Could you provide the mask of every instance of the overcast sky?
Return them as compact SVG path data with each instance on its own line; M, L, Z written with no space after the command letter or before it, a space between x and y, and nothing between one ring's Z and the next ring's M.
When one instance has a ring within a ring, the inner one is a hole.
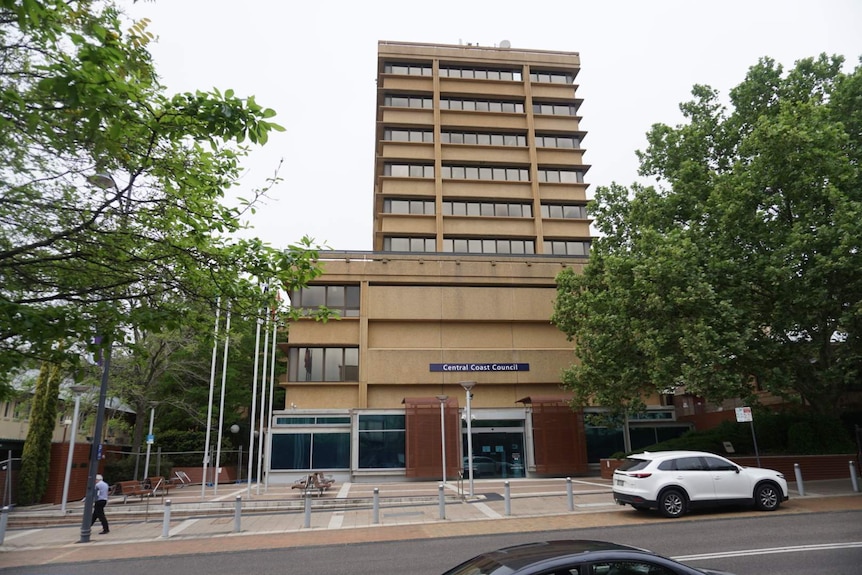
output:
M377 41L381 40L494 46L507 39L513 48L580 52L581 68L577 81L582 114L590 191L615 181L626 185L638 180L635 150L645 148L645 134L653 123L680 123L679 103L688 100L693 84L708 84L725 95L763 55L790 67L799 59L825 53L844 55L851 69L862 55L862 0L726 0L720 3L691 0L618 1L554 0L533 1L439 0L416 2L401 0L289 0L158 0L129 5L130 16L151 19L150 29L159 39L151 48L158 71L169 92L232 88L239 96L254 95L260 104L277 110L276 121L286 128L247 158L240 192L260 186L284 159L280 174L284 181L271 193L272 198L252 217L253 234L275 247L284 247L307 235L338 250L371 250Z

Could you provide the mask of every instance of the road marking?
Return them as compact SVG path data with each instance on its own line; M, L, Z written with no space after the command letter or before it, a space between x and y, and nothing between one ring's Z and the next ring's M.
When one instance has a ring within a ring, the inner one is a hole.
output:
M333 513L330 519L328 526L329 529L337 529L342 527L344 517L344 513L340 511Z
M490 518L494 518L494 519L503 517L498 513L496 512L487 505L483 503L477 502L471 504L485 515Z
M27 530L19 532L11 533L11 535L8 531L4 539L11 540L22 537L26 536L33 535L44 530L41 529L30 529L32 530Z
M862 541L858 542L836 543L769 548L721 552L704 554L680 556L673 557L673 559L682 562L702 560L707 560L731 557L747 556L771 554L814 551L819 550L830 550L862 547Z
M169 530L169 536L173 536L180 533L191 526L199 521L198 519L187 519L182 522L173 528Z

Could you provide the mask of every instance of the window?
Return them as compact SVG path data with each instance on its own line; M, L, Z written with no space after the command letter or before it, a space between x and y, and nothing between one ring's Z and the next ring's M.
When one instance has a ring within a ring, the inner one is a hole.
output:
M457 110L491 112L524 113L524 104L520 102L484 101L470 100L451 98L440 98L440 110Z
M606 562L598 562L593 564L593 571L594 575L674 575L674 571L657 564L645 561L614 561Z
M474 253L497 254L534 254L534 241L530 240L502 239L456 238L445 238L443 241L443 251L449 253Z
M292 382L311 381L358 381L359 376L358 361L358 347L295 347L288 350L288 381Z
M432 76L432 70L431 66L426 64L406 63L384 63L384 73L388 74L407 75Z
M388 128L384 130L383 141L404 142L414 142L433 143L433 134L431 131L419 130L412 130Z
M322 469L350 469L350 432L321 432L316 431L305 433L277 433L272 435L271 465L273 469L317 470Z
M405 437L406 427L404 415L388 414L361 414L359 418L358 432L359 446L359 468L366 469L376 469L403 468L405 464Z
M384 199L383 213L402 214L434 215L435 211L435 202L430 200Z
M384 237L384 251L399 252L436 252L436 242L435 238L414 237Z
M582 205L552 204L543 204L541 206L542 218L549 218L583 219L587 219L586 208Z
M434 178L434 169L433 165L399 164L388 164L390 163L384 165L384 176L401 177L411 177Z
M576 256L589 256L590 242L579 240L547 240L543 242L545 254Z
M314 285L304 287L289 294L292 307L308 310L324 306L339 313L340 317L359 317L359 311L360 289L358 285L341 286L337 285Z

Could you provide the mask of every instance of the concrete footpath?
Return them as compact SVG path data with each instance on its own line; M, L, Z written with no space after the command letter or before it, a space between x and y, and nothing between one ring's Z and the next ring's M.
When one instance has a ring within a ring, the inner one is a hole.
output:
M468 482L448 482L442 491L444 503L441 507L438 482L360 483L338 484L321 496L304 497L290 486L222 485L202 491L200 485L174 489L165 497L137 498L112 497L106 510L111 532L101 536L98 522L92 529L89 542L81 542L82 502L69 503L65 515L58 506L40 506L12 509L6 516L7 525L0 548L0 568L140 557L236 551L518 532L534 532L663 521L656 513L640 513L613 503L610 481L593 476L570 479L477 479L470 498ZM790 514L862 509L862 496L848 479L805 482L802 496L795 483L790 483L790 499L775 513ZM705 520L759 513L751 510L732 509L690 514L687 519Z

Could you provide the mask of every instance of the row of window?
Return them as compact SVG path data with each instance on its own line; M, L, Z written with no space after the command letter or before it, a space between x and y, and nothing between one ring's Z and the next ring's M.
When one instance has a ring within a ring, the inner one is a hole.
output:
M478 100L447 98L440 98L440 110L456 110L507 113L524 113L524 105L522 102L500 101Z
M442 143L483 145L527 147L527 138L525 134L502 134L470 132L443 131L440 137ZM384 130L383 141L433 143L433 132L429 130L415 130L388 128ZM537 147L546 147L576 149L580 147L580 138L576 136L549 136L537 135L535 138Z
M307 286L291 292L289 295L292 308L315 309L322 306L338 312L341 317L357 317L359 313L360 293L358 285L350 286L332 285L328 286Z
M525 182L530 181L529 174L529 170L525 168L518 168L462 166L441 166L441 177L444 179L460 179L483 180L506 181L520 181Z
M465 216L484 216L507 217L532 217L532 204L525 203L488 202L466 201L444 201L442 204L442 211L443 215Z
M273 469L282 470L335 469L350 469L350 429L342 431L336 426L326 428L327 422L316 421L320 429L302 433L277 433L272 436L271 464ZM405 468L406 422L404 415L375 414L359 415L358 428L358 468L363 469ZM349 417L345 419L349 425Z
M455 110L504 113L524 113L525 109L523 102L479 100L445 98L440 100L440 110ZM433 99L427 96L393 95L385 95L384 100L384 105L390 107L433 109ZM577 115L577 105L565 103L533 103L533 114L550 115L560 115L573 116Z
M506 146L513 146L526 147L527 143L526 135L522 134L502 134L454 132L453 131L441 132L441 143L464 144Z
M491 202L469 201L453 201L447 200L442 202L442 215L467 216L528 217L532 217L532 204L526 203ZM435 204L434 200L402 199L388 199L384 199L383 213L402 214L435 215ZM546 218L577 219L587 219L586 207L582 205L575 205L543 203L541 207L541 217Z
M439 71L440 77L457 78L498 80L507 81L522 81L522 71L514 70L486 69L487 68L440 66ZM385 63L384 72L388 74L427 76L432 76L432 68L428 65L409 63L411 64ZM534 83L549 83L570 84L574 83L574 75L565 73L536 71L529 73L530 81Z
M445 238L443 242L443 253L509 254L522 255L528 255L535 254L535 242L531 240L507 239L455 238ZM410 237L385 237L384 242L384 251L422 253L434 253L436 250L434 238ZM589 256L590 242L578 240L544 240L543 245L545 254L576 256Z
M501 167L453 166L442 166L440 176L444 179L461 179L529 182L529 170L525 168ZM384 167L383 176L434 178L434 167L430 165L386 163ZM538 182L549 183L584 183L583 171L579 170L547 169L538 169Z

